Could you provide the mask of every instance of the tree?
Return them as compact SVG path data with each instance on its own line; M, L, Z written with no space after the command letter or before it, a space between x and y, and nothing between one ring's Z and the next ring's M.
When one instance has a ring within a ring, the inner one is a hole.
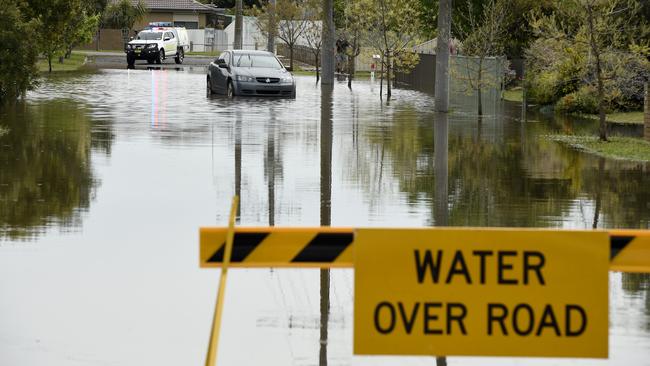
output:
M364 10L359 2L347 2L344 9L344 26L341 30L339 35L348 45L345 50L348 61L348 87L351 88L356 70L356 58L360 55L361 49L361 36L363 32L363 22Z
M532 25L539 37L529 53L532 64L552 64L554 60L544 60L550 56L539 51L545 46L553 48L553 43L563 45L565 56L558 52L554 54L566 61L568 57L573 57L572 63L566 62L574 68L567 79L568 83L559 86L564 94L579 92L587 96L595 93L595 102L599 117L599 137L601 141L607 141L606 113L608 104L606 93L608 86L620 71L617 60L629 54L630 42L634 42L637 34L648 35L648 28L643 24L639 24L638 17L643 10L641 4L634 0L568 0L564 1L555 1L552 15L537 14ZM582 85L586 85L588 89L582 89Z
M486 66L486 58L493 56L502 56L504 48L504 42L506 35L505 20L507 16L507 8L509 4L506 0L487 0L482 13L478 18L474 15L472 7L472 0L466 0L469 10L466 14L468 26L467 30L461 28L456 31L462 38L462 54L474 57L462 58L465 62L460 66L466 70L465 76L461 71L457 76L471 90L477 92L477 107L479 116L483 115L482 102L482 89L495 86L495 79L485 75L489 70Z
M309 19L305 28L303 36L310 50L314 56L315 61L316 73L316 82L318 82L320 78L320 57L322 46L322 21L318 20L321 17Z
M293 69L294 53L295 45L303 34L309 21L308 7L305 6L307 2L300 0L276 0L275 6L268 2L254 11L257 16L257 25L261 32L267 36L272 32L277 32L277 36L286 44L289 49L290 55L290 68Z
M99 26L101 15L98 13L93 14L92 12L96 10L92 3L86 3L79 0L73 0L69 2L74 6L72 10L75 14L66 24L63 36L63 40L65 47L65 57L68 58L71 53L73 48L80 44L88 43L92 41L93 36L97 33ZM62 56L59 62L63 62Z
M130 0L119 0L118 2L112 3L106 8L103 19L103 24L109 27L117 29L123 29L124 43L128 43L128 35L132 33L135 23L144 19L147 12L146 5L140 0L139 0L137 4L133 4Z
M421 7L420 0L358 0L359 5L365 10L364 16L360 20L363 24L363 36L365 43L380 54L382 68L386 68L387 90L387 97L391 98L391 80L395 68L410 70L418 60L418 56L412 50L419 38ZM380 96L383 92L383 71L382 73L382 82L380 86Z
M16 0L0 0L0 39L2 39L3 46L0 50L0 92L0 105L13 101L24 95L26 91L32 88L38 75L36 65L38 54L37 47L24 40L36 39L35 31L38 26L38 20L24 21L22 13Z

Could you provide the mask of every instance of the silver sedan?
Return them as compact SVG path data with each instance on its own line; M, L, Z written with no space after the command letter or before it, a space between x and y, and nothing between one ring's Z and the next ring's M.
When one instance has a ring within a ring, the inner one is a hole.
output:
M229 97L238 96L278 96L295 98L296 94L295 80L273 53L262 51L240 50L229 50L224 52L209 65L207 77L207 94L224 94Z

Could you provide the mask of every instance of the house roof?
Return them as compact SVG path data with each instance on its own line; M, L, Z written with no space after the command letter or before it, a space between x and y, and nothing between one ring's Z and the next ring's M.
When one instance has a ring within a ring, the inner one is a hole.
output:
M141 0L146 6L150 11L162 10L183 11L188 11L206 13L214 13L217 9L213 7L205 5L197 1L193 0ZM130 0L132 3L137 4L139 0ZM112 2L116 2L119 0L112 0Z

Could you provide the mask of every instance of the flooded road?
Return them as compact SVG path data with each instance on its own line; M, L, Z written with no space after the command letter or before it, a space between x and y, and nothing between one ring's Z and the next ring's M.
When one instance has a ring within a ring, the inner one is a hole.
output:
M569 149L540 137L558 131L595 132L594 122L556 119L529 111L527 123L519 121L520 106L501 102L487 103L488 116L479 121L468 98L458 97L446 125L433 112L433 97L414 91L396 90L389 104L378 100L378 84L359 80L350 92L343 82L324 94L311 77L298 77L296 100L206 98L203 68L178 70L112 70L50 78L29 95L24 105L1 112L0 124L10 131L0 138L0 365L195 365L204 363L218 281L218 270L198 269L198 227L212 225L226 226L232 195L241 195L238 225L314 226L318 225L414 227L442 225L572 228L648 228L650 224L650 165L602 159ZM317 365L319 348L319 270L234 270L230 274L218 363L226 365ZM449 365L581 364L650 365L650 276L610 273L610 360L448 358ZM431 365L435 360L424 357L394 358L352 356L352 270L332 270L328 357L331 365Z

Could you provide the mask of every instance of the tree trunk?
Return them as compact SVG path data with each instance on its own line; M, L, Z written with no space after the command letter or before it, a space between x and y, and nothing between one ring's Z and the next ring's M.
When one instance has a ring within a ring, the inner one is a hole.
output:
M316 71L316 82L318 83L320 78L319 61L319 56L317 53L315 61Z
M355 71L355 63L354 48L351 56L349 56L348 61L348 88L351 89L352 87L352 80L354 79Z
M47 56L48 60L48 65L49 71L51 74L52 70L52 55L49 55Z
M645 109L644 107L645 112L643 117L643 121L645 126L644 135L646 140L650 142L650 83L646 83L645 86Z
M383 97L383 88L384 70L384 60L379 61L381 62L380 81L380 99L384 98Z
M391 91L391 70L392 68L390 54L390 50L387 55L387 63L386 67L387 71L387 99L390 99L392 94Z
M293 67L294 55L294 46L292 43L290 46L289 44L290 56L290 68L292 72L294 71Z
M101 33L101 27L102 26L98 27L97 36L96 47L96 51L99 51L100 47Z
M595 33L593 21L593 8L589 3L587 6L591 50L594 55L596 62L596 70L598 89L599 111L599 118L600 122L599 131L599 137L601 141L608 141L607 136L607 128L605 110L604 88L601 64L600 55L600 51L595 39Z
M478 110L478 115L481 116L483 115L482 100L482 67L483 59L479 57L479 65L477 83L477 88Z

